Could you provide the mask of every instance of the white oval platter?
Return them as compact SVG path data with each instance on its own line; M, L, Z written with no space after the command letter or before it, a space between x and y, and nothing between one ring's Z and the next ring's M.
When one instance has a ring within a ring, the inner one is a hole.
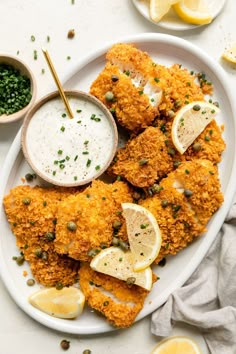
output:
M217 118L218 124L225 124L224 138L227 144L222 161L219 166L222 189L225 199L224 203L208 224L208 231L189 246L174 257L168 257L165 267L156 266L152 268L161 279L155 284L146 301L143 309L136 319L139 320L148 315L163 304L174 290L182 286L194 271L204 257L215 238L225 218L232 201L236 186L235 180L236 176L235 154L236 148L235 106L228 83L228 78L219 64L197 47L179 38L162 34L141 34L131 37L120 38L119 42L133 43L139 48L148 52L156 62L166 65L178 63L192 70L205 73L214 86L214 99L220 103L221 113ZM21 178L30 170L24 159L20 145L20 131L14 141L1 171L0 182L0 274L4 283L10 294L19 307L35 320L46 326L62 332L81 334L93 334L111 331L115 329L108 324L104 318L98 315L87 307L81 316L74 320L65 320L52 317L32 307L28 302L28 296L41 286L28 287L22 274L23 268L18 266L12 259L14 255L19 254L15 244L15 239L10 230L2 204L2 198L13 187L22 183ZM68 89L77 89L88 91L90 85L104 65L106 52L113 43L107 43L104 47L94 51L81 61L73 71L66 74L64 87ZM23 266L30 273L29 267Z

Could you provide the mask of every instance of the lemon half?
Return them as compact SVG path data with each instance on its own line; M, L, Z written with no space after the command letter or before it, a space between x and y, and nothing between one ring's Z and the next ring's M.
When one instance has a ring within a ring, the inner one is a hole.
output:
M44 312L52 316L65 319L70 319L78 317L82 313L84 306L85 301L85 297L81 290L77 288L73 287L64 287L63 289L59 290L53 287L54 288L46 288L38 291L32 294L28 299L31 305Z
M175 337L170 337L163 340L157 345L151 353L152 354L202 354L202 352L197 343L192 339L186 336L173 336Z
M152 284L152 271L150 267L148 267L144 270L139 272L135 272L133 267L134 265L133 261L133 257L130 251L125 252L118 247L110 247L103 250L93 258L90 264L91 268L96 271L109 275L129 283L135 284L147 290L151 290Z
M158 22L168 13L172 5L178 2L180 0L150 0L150 16L153 21Z
M212 15L209 10L208 3L207 5L207 0L182 0L173 5L173 8L180 18L185 22L197 25L209 24L213 19Z
M177 113L174 119L172 126L171 134L173 143L178 151L183 154L187 149L201 133L205 128L212 120L220 110L215 105L208 102L202 101L194 101L181 108Z
M236 64L236 43L234 44L230 47L231 48L226 49L222 55L222 58L229 62Z
M123 203L122 206L123 211L123 215L126 221L126 225L127 231L131 252L134 258L134 270L139 271L144 269L150 265L157 257L160 250L161 245L162 241L161 232L159 228L158 224L155 218L151 212L145 208L136 204L130 203Z

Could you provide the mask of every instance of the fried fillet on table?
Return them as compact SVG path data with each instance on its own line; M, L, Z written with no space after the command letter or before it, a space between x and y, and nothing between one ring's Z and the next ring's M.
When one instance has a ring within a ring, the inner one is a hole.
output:
M18 186L11 190L9 194L4 199L4 205L7 218L11 227L12 231L16 237L16 244L23 253L25 259L29 262L32 273L38 282L46 286L55 286L58 282L66 286L74 283L77 278L78 262L67 257L58 255L55 251L53 240L55 236L56 213L60 202L73 191L69 189L52 188L48 189L37 187L32 188L29 186Z
M131 132L137 132L151 124L158 112L158 106L161 100L162 92L156 81L153 71L153 64L152 60L147 53L140 50L129 44L115 44L108 52L106 57L108 61L105 67L92 84L90 88L90 93L95 96L105 104L109 109L115 113L115 116L119 124ZM112 91L113 99L107 100L105 94Z
M207 160L196 160L194 161L184 162L174 171L161 181L160 186L162 189L159 193L140 202L141 205L151 211L157 220L162 234L162 244L160 252L155 262L157 263L168 254L175 254L186 246L202 233L206 230L207 223L211 217L221 205L223 201L223 196L220 190L220 185L217 167Z
M80 268L79 273L79 281L81 289L85 296L86 300L91 307L103 314L110 323L116 327L123 328L131 326L136 317L143 307L146 298L149 292L136 285L129 286L123 281L107 275L93 271L90 267L88 263L83 263Z
M98 180L96 180L80 194L70 196L60 203L60 207L57 212L56 239L54 243L56 251L60 254L66 254L75 259L83 261L90 261L91 257L90 252L95 252L104 247L110 246L112 241L114 230L114 223L118 221L122 223L121 206L122 202L133 202L131 190L126 183L118 181L112 184L107 184ZM72 221L77 225L77 230L71 231L67 228L67 224Z

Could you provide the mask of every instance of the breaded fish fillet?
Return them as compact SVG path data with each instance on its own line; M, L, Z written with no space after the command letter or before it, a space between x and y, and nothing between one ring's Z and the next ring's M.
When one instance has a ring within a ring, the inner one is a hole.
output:
M203 232L206 231L206 225L210 218L221 205L223 201L223 196L220 190L220 185L217 168L210 161L204 160L194 160L196 161L183 162L179 167L160 182L160 192L151 197L140 201L140 205L151 211L157 220L162 234L162 244L160 252L155 262L157 263L168 254L175 254L185 247Z
M168 172L173 171L173 161L170 154L168 152L168 148L165 143L166 139L165 135L161 132L159 128L149 127L139 135L129 140L124 148L119 149L113 164L109 169L109 173L123 177L133 185L137 187L144 188L152 186L156 181L166 176Z
M16 244L24 254L24 258L29 262L32 273L38 282L46 286L54 286L58 283L65 285L72 285L77 279L78 262L67 257L63 257L57 254L54 247L53 240L55 236L56 212L61 201L71 193L76 191L71 189L53 188L47 189L41 188L37 186L33 188L29 186L18 186L11 190L9 194L4 197L4 205L7 218L11 227L12 231L16 237Z
M115 326L121 328L125 328L131 326L136 317L143 307L145 299L149 292L136 285L129 286L123 281L107 275L93 271L90 267L88 263L83 263L80 268L79 273L79 281L81 289L85 296L86 300L91 307L103 314L110 323Z
M118 181L112 184L107 184L101 181L95 179L90 186L86 188L83 192L76 195L72 195L60 203L60 207L57 212L56 239L54 243L56 251L60 254L65 254L75 259L83 261L87 261L91 260L91 256L90 252L95 252L106 246L110 246L112 241L114 230L114 223L118 221L122 218L121 211L121 202L133 202L131 190L126 183ZM69 222L73 222L76 226L76 230L71 230L67 228Z
M155 77L153 75L152 60L147 53L141 51L129 44L116 44L108 51L107 56L108 62L103 70L91 85L90 89L90 93L95 96L105 104L114 114L119 124L131 132L135 133L151 124L158 112L158 106L161 100L162 92ZM112 96L109 100L106 94L109 92Z

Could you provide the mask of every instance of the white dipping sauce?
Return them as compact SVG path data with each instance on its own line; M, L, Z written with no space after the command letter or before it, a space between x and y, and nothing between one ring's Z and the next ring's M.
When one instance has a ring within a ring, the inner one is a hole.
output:
M86 99L69 96L68 101L75 118L70 118L66 112L64 105L60 97L52 99L41 106L34 114L29 123L26 134L26 147L28 151L28 155L36 169L40 171L50 179L61 184L73 184L96 177L101 171L110 159L114 145L115 133L112 124L100 108Z

